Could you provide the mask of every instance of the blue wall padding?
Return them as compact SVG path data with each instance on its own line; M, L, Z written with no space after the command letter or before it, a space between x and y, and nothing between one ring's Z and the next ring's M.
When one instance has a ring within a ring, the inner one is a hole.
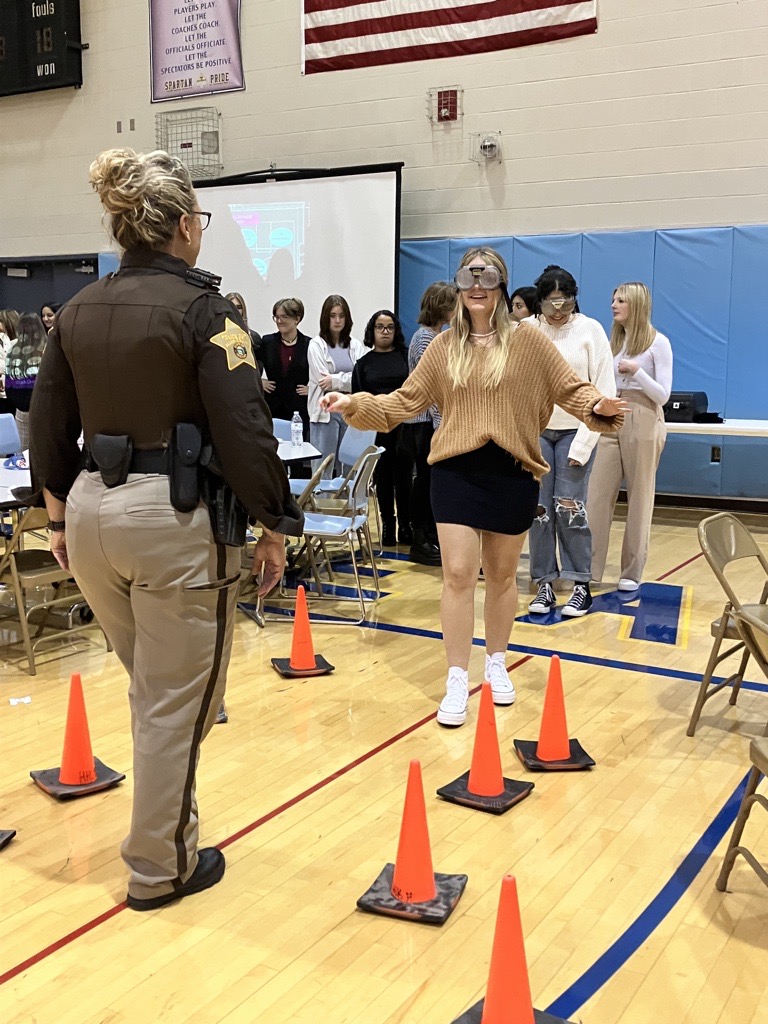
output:
M426 287L436 281L447 279L449 263L449 239L402 241L400 247L399 278L399 315L407 343L416 329L421 297Z
M400 315L408 338L414 329L422 290L435 279L451 280L464 250L484 242L500 251L509 265L512 288L531 283L550 262L561 265L577 278L581 311L601 322L609 334L612 322L610 303L614 287L625 280L638 280L650 285L653 297L653 323L670 339L674 355L673 389L680 391L706 391L710 410L735 419L768 419L768 316L764 309L768 272L768 225L742 227L611 232L475 239L415 240L401 243ZM670 435L659 469L657 491L671 493L768 497L768 441ZM712 445L722 446L722 463L711 462Z
M705 391L709 397L709 409L722 412L725 401L725 382L727 367L733 232L731 228L659 231L656 236L653 287L654 325L671 340L674 356L674 390Z
M768 311L765 307L768 300L768 225L734 228L725 408L724 414L731 417L760 419L768 417ZM764 489L768 489L768 473L766 475ZM763 439L762 445L768 448L768 439Z
M660 493L712 495L721 495L721 463L712 463L712 446L722 445L722 437L674 435L668 435L657 474L656 491Z
M722 443L722 486L721 493L725 495L756 498L768 498L768 438L724 437Z
M578 283L580 279L582 260L582 234L557 234L551 235L515 237L514 242L511 275L513 288L531 285L548 265L555 264L562 267L573 275Z
M513 264L515 239L511 237L501 238L476 238L453 239L449 241L448 265L445 280L453 280L461 259L467 250L488 246L498 251L506 263L514 286L516 282L512 268Z
M107 276L107 274L115 272L118 268L119 264L119 259L118 255L112 252L107 252L98 254L98 274L99 278Z
M603 326L610 338L612 324L611 299L617 284L629 281L640 281L650 286L653 279L655 240L655 231L632 231L634 232L596 233L584 234L582 244L581 275L578 279L580 307L585 314L598 320Z

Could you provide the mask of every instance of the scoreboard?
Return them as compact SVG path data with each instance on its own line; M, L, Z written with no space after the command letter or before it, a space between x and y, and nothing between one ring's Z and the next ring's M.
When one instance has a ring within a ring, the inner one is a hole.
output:
M69 86L80 87L82 83L82 49L80 23L80 0L0 0L0 96L52 89Z

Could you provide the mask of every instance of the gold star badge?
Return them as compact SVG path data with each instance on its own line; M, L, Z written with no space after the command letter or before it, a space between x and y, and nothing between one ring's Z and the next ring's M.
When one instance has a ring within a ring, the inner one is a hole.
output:
M227 355L228 369L233 370L244 363L256 369L256 364L252 351L251 340L248 334L240 327L228 318L225 318L225 330L209 338L210 342L224 349Z

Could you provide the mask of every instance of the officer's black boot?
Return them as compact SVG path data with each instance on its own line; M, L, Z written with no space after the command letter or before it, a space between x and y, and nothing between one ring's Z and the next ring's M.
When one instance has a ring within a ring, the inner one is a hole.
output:
M415 563L432 566L437 566L441 565L441 560L439 547L431 541L426 531L417 528L414 532L414 536L409 553L409 559Z

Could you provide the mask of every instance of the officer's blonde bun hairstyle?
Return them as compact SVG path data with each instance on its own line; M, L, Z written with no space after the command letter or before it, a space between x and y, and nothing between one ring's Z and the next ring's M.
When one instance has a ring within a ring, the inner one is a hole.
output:
M144 246L156 249L163 247L171 241L180 216L193 212L196 199L188 169L176 158L163 151L139 154L129 149L111 149L101 153L91 165L89 171L89 181L109 216L111 235L124 250Z

